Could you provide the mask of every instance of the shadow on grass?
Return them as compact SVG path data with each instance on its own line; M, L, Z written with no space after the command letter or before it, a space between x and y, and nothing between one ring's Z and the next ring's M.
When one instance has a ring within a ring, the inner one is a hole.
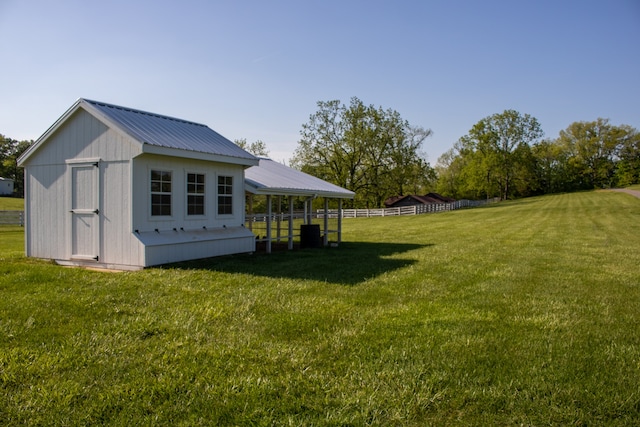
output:
M270 254L260 253L211 258L166 265L161 268L200 269L220 272L246 274L275 278L282 278L298 280L312 280L345 285L354 285L388 272L414 264L417 260L398 257L397 255L413 250L431 246L431 244L424 245L416 244L390 243L346 242L337 247L276 252Z

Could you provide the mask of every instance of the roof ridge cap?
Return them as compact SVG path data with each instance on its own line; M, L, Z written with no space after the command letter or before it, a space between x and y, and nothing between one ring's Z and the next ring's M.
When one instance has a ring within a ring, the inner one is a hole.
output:
M90 104L94 106L99 106L106 107L148 116L189 124L204 127L209 127L207 125L175 117L154 113L147 111L142 110L108 103L100 101L92 100L84 98L80 98L79 101L84 102Z

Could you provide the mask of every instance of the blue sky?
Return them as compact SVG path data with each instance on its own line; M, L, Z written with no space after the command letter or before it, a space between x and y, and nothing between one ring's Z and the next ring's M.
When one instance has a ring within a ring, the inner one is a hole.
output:
M432 164L480 119L511 108L538 118L547 137L555 137L572 122L609 118L613 124L627 124L640 129L640 0L472 1L468 0L380 1L373 0L273 1L0 0L0 133L15 139L36 139L79 97L87 98L163 114L205 124L230 139L264 140L274 160L287 161L295 150L302 125L317 109L317 102L338 99L347 104L354 95L365 103L397 110L410 124L434 130L423 148Z

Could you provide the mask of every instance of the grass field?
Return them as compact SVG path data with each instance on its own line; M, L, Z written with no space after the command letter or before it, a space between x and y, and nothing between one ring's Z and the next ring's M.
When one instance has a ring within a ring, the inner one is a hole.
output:
M0 197L0 210L24 210L24 199L19 198L7 197Z
M306 425L310 426L413 425L638 425L640 414L640 199L617 192L585 192L508 202L477 209L418 216L344 220L344 243L338 248L222 258L125 273L106 273L66 268L22 257L22 228L0 227L0 425Z

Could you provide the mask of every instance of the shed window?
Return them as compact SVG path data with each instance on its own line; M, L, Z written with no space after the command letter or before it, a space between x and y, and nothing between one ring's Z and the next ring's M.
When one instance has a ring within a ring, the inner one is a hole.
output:
M151 170L151 216L171 216L172 198L172 173L169 171L165 171Z
M233 177L229 176L218 176L218 214L222 215L225 214L232 214L233 194Z
M189 173L187 175L187 211L188 215L204 215L205 195L205 174Z

